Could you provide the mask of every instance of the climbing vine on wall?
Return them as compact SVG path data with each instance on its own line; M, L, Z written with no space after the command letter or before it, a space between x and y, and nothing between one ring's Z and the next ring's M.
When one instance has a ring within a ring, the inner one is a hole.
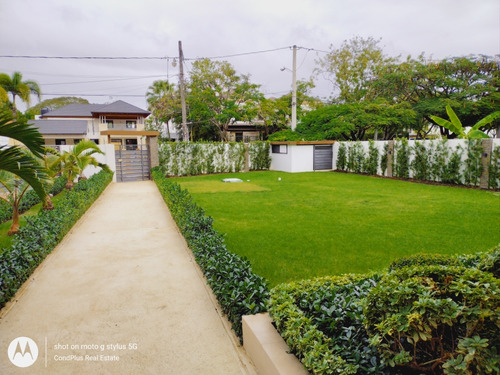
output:
M199 143L177 142L165 142L160 144L159 149L159 155L160 165L165 175L175 176L198 175L202 174L223 173L242 172L245 168L247 162L246 157L246 144L234 142L230 143ZM248 152L249 158L248 163L250 170L263 169L269 169L271 160L269 153L269 142L256 142L248 144Z

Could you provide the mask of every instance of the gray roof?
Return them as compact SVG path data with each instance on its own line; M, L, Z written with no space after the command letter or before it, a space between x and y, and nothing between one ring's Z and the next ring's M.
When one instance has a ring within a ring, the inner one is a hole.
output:
M46 113L41 117L92 117L92 112L96 111L98 108L104 106L101 104L70 104L65 106Z
M120 100L109 104L70 104L60 108L48 112L42 116L43 118L52 117L93 117L94 114L121 114L142 115L147 116L151 113L149 112Z
M92 111L95 113L104 113L102 114L110 113L117 114L115 113L132 114L136 114L148 116L151 113L142 109L120 100L107 105L104 105L96 110Z
M85 120L51 120L44 119L40 120L33 120L29 121L30 124L34 124L43 135L61 134L70 135L85 135L87 132L87 126L88 122Z

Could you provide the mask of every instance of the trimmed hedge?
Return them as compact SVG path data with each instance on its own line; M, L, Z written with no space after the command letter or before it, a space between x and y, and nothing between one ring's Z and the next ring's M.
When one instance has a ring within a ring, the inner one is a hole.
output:
M160 167L152 168L152 177L169 208L172 215L206 278L208 284L217 298L222 310L227 316L232 325L234 332L242 339L241 316L255 314L266 311L266 303L269 297L269 291L265 279L253 273L248 260L227 250L223 237L212 226L213 221L211 217L205 216L204 210L197 205L187 191L174 182L163 176Z
M66 234L99 196L112 179L112 173L101 171L87 180L81 180L72 191L68 192L58 203L53 210L41 210L36 216L26 217L27 224L23 227L15 237L11 247L0 250L0 307L10 300L17 290L29 277L36 268L63 238Z
M271 290L269 312L277 327L292 351L312 374L495 374L500 372L500 246L487 252L468 255L450 256L419 254L394 261L387 272L368 275L347 275L303 281L280 285Z

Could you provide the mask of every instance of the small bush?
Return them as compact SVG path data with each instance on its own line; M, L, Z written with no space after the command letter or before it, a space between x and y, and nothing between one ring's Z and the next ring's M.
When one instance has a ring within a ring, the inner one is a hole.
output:
M364 301L365 324L371 337L371 344L378 348L384 364L391 367L399 367L404 372L415 371L433 373L445 373L478 374L497 373L500 360L496 350L500 347L500 309L500 281L490 273L471 268L436 265L434 266L408 266L386 274L370 292Z
M223 311L227 316L236 334L242 339L241 317L266 311L266 303L269 297L269 293L266 281L261 277L253 273L249 261L242 257L228 251L223 238L212 226L213 218L205 216L204 210L197 205L187 191L164 176L159 168L153 168L152 177L169 208L175 221L193 253L196 260L203 272Z

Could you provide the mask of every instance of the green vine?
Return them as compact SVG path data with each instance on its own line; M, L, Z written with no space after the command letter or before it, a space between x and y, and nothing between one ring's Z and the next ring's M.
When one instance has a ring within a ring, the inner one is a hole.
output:
M394 143L394 152L395 156L393 160L393 170L396 176L400 178L408 179L410 170L410 156L411 150L408 144L408 139L400 139L399 141Z
M483 167L482 165L481 158L483 150L481 144L481 140L471 139L467 141L467 146L466 150L467 154L467 158L465 162L464 179L466 185L472 185L476 186L479 184L481 175L483 171Z
M497 146L492 150L489 166L488 188L496 188L500 187L500 146Z
M336 165L338 170L345 170L347 165L347 155L346 144L344 143L340 143L339 146L337 157L337 163Z

